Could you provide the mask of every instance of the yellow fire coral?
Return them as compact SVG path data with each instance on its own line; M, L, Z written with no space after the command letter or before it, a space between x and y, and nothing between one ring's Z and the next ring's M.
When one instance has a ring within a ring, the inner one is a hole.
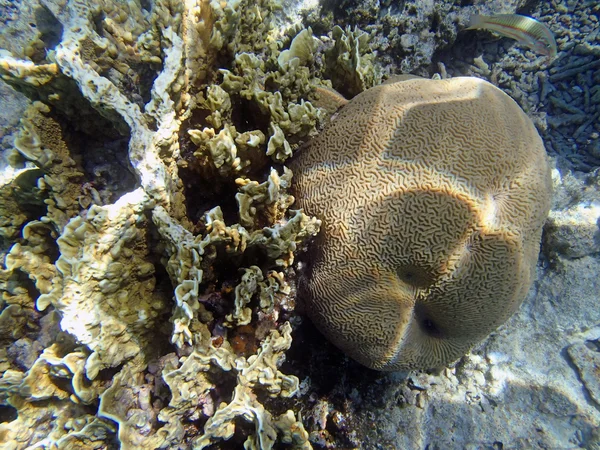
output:
M475 78L457 78L446 80L413 79L381 85L363 92L348 103L325 131L310 143L293 162L295 197L306 212L322 219L323 229L301 291L308 300L311 318L336 345L358 361L375 369L392 370L435 367L451 362L505 321L523 301L533 280L542 226L549 210L551 194L550 171L542 141L530 120L512 99L491 84Z
M275 414L261 404L265 396L289 398L299 391L299 378L279 371L292 342L290 320L294 302L291 265L297 248L318 232L320 221L291 209L291 172L283 167L263 177L270 156L278 164L288 158L306 136L314 134L323 113L306 101L312 75L293 58L282 68L275 65L282 43L271 17L278 4L271 0L156 2L149 4L74 0L56 13L47 8L43 17L61 29L56 42L35 41L33 63L0 50L0 78L37 100L24 116L9 160L21 173L1 184L3 216L14 216L0 221L0 239L6 251L0 269L0 406L8 411L0 428L0 435L8 447L97 448L120 444L121 448L201 448L231 439L247 448L269 449L281 441L293 448L311 448L299 414L284 407ZM254 342L238 355L237 337L246 334ZM239 206L239 224L232 216L235 199ZM240 430L238 417L252 424ZM136 178L136 187L126 181L131 172ZM238 195L222 187L238 185ZM246 121L246 111L254 111L252 121Z

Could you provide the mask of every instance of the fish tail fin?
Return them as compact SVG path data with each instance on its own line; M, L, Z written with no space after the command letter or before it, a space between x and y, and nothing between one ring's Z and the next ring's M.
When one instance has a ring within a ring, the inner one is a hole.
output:
M482 25L484 21L484 16L478 14L474 14L470 16L468 27L466 28L467 30L480 28Z

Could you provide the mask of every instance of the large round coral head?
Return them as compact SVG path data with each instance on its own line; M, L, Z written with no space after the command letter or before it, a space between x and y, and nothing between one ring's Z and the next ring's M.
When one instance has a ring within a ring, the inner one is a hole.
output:
M475 78L462 77L445 80L412 79L380 85L361 93L344 106L327 128L301 151L292 163L295 193L299 207L323 220L322 231L313 247L307 269L300 283L300 297L308 303L307 310L319 329L337 346L365 366L383 370L427 369L449 364L507 320L523 301L533 281L543 223L549 211L551 195L550 167L541 139L529 118L510 97L488 82Z

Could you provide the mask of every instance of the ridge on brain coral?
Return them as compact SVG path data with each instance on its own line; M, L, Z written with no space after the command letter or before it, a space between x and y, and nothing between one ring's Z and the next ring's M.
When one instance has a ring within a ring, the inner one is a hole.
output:
M383 370L400 370L437 367L450 363L508 319L524 299L532 283L539 250L542 227L550 207L551 191L550 169L543 144L531 121L510 97L491 84L476 78L462 77L444 80L411 79L386 83L362 92L341 109L336 119L292 161L294 195L300 208L322 220L322 231L300 285L299 296L304 297L312 320L333 343L365 366Z

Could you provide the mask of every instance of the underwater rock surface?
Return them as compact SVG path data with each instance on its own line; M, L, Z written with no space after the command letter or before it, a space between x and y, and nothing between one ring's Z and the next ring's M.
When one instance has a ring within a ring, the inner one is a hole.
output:
M242 448L509 448L600 448L598 389L599 257L600 179L598 175L600 44L597 2L583 0L463 2L387 2L209 1L99 2L0 1L0 75L2 158L0 208L0 443L6 448ZM289 190L294 175L286 166L289 158L325 125L332 110L314 93L334 87L351 97L402 71L428 77L478 76L492 82L514 98L534 122L553 161L554 198L533 288L515 315L493 335L449 367L433 372L377 373L361 367L336 350L296 310L296 262L320 228L319 220L297 210ZM483 32L463 31L471 14L512 13L517 10L545 22L557 36L558 56L551 62L508 40Z

